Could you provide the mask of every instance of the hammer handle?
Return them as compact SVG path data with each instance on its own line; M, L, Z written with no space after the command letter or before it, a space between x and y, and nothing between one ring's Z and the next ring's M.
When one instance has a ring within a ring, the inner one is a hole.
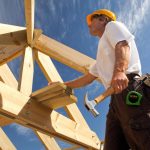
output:
M95 101L97 104L104 100L105 98L113 94L114 93L114 89L111 87L109 88L99 96L96 98L95 97Z

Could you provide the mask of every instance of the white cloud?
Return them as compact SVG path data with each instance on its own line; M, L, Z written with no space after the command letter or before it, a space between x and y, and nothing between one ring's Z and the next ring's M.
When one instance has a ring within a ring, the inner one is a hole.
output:
M32 134L32 130L30 129L15 123L14 123L10 125L10 127L15 129L18 135L21 135L30 137ZM33 141L33 138L30 140Z
M55 0L51 0L49 1L48 2L48 8L50 9L50 13L51 12L53 17L54 17L58 14L56 14L57 10L56 12L56 7L54 1Z
M99 82L95 81L89 85L85 87L86 91L88 91L89 95L95 95L96 92L98 95L99 95L101 91L103 86L99 83Z
M118 20L120 20L126 24L132 33L136 34L137 30L142 27L143 22L146 21L147 16L150 8L150 1L148 0L143 0L139 1L135 0L128 0L128 2L127 0L125 4L122 8L122 5L120 5L120 12L118 16Z
M101 0L103 1L99 1L99 6L103 6L103 8L106 8L111 10L111 0L107 0L107 3L106 0Z

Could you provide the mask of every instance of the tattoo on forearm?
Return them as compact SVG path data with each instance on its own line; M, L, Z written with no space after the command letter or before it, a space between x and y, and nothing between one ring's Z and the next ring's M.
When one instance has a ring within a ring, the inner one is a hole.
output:
M117 72L125 72L127 68L129 63L130 51L129 45L128 45L127 41L122 41L118 43L117 44L115 48L115 62L114 73Z

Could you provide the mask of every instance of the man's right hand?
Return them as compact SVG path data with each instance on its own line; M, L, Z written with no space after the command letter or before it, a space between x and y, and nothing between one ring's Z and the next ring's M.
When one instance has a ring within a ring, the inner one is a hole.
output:
M117 72L113 75L111 83L111 87L113 87L115 91L115 94L117 94L121 92L126 88L128 87L128 83L129 81L125 73L123 72Z

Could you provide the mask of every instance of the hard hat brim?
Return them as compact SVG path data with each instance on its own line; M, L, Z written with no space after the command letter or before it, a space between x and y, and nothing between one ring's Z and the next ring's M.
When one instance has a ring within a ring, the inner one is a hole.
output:
M94 14L89 14L88 16L87 14L86 20L88 25L92 24L91 23L91 19Z
M116 17L114 13L110 11L105 9L103 9L95 11L91 14L87 15L86 20L88 25L92 24L91 23L91 20L92 16L96 14L100 15L102 15L100 14L105 15L111 19L111 20L116 21Z

